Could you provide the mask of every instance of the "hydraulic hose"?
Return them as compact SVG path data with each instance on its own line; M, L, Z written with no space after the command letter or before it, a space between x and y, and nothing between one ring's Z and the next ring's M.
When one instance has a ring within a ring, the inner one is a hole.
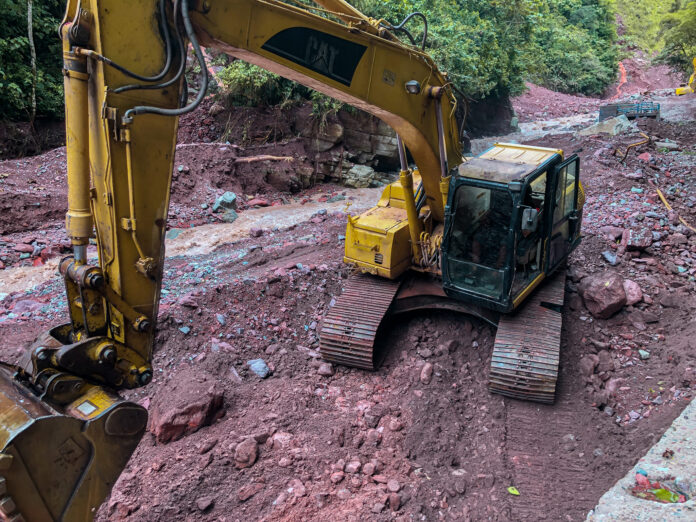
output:
M184 40L180 32L178 24L178 19L180 8L180 0L175 0L173 14L174 12L174 28L179 49L179 57L180 61L178 70L174 77L167 81L162 83L148 85L140 84L132 84L120 87L113 90L116 94L132 90L153 90L167 87L179 81L185 70L186 62L186 52Z
M424 31L422 40L421 45L421 50L424 50L427 41L428 31L428 26L427 17L423 13L419 12L415 12L408 15L401 23L397 25L390 25L386 28L390 30L403 32L409 39L414 46L416 45L414 39L410 33L404 26L414 17L418 17L422 19L424 26Z
M130 123L134 115L147 114L153 114L165 116L180 116L188 113L196 109L203 100L208 87L208 78L206 65L204 57L192 25L189 15L189 0L181 0L181 14L187 36L194 50L196 57L201 69L200 84L198 93L195 100L190 104L182 108L174 109L168 109L151 106L137 106L127 111L124 115L123 120L124 124Z
M142 76L114 62L110 59L94 51L82 49L81 53L104 63L128 76L140 81L153 82L163 79L170 72L172 61L172 48L171 37L169 33L168 25L165 6L165 0L160 0L159 4L160 18L160 29L165 40L166 56L165 64L160 72L153 76Z

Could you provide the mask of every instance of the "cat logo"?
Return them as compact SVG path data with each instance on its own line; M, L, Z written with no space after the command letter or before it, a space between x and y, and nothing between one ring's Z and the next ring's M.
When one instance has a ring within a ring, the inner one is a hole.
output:
M330 77L333 75L333 70L336 58L339 53L339 49L330 45L327 41L321 41L313 35L308 38L305 59L305 63L311 66L315 71L320 72Z
M270 38L263 44L262 49L282 57L344 85L350 86L357 67L367 48L366 46L326 33L305 27L292 27L281 31Z

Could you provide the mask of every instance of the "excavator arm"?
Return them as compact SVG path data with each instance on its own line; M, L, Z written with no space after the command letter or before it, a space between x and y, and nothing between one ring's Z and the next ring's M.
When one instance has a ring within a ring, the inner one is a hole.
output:
M395 203L401 225L419 225L421 220L414 203L414 184L401 139L417 164L424 202L435 221L444 220L443 177L462 160L454 115L456 102L447 79L423 51L396 40L388 24L368 18L342 0L317 0L321 10L337 21L311 13L307 7L266 0L69 0L59 33L63 43L67 146L68 200L66 227L75 252L60 262L60 274L64 278L70 321L41 335L14 369L0 380L0 510L9 520L89 520L110 490L146 429L146 409L120 398L114 391L146 385L152 380L152 352L163 272L165 235L179 116L194 109L205 95L207 79L201 46L215 48L367 111L391 125L398 132L402 165L400 205ZM195 100L187 106L184 71L189 43L202 70ZM90 258L88 247L95 239L97 258ZM411 231L415 253L417 234Z
M691 94L696 92L696 58L694 58L693 61L694 72L690 76L688 82L684 85L675 90L676 95L682 95Z

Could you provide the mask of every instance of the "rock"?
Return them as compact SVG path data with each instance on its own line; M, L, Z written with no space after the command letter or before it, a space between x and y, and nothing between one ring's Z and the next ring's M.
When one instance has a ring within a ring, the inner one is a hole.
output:
M432 363L426 363L422 368L420 374L420 379L421 383L425 384L429 384L431 381L433 373L433 367Z
M190 295L185 295L187 296L184 296L178 300L178 304L185 307L195 309L199 306L197 301Z
M561 438L562 442L567 445L572 444L576 442L576 437L572 434L567 434Z
M615 252L608 250L601 252L602 257L612 266L616 266L619 262L617 254Z
M306 488L302 481L298 479L292 479L288 486L288 493L292 494L296 497L302 497L306 496Z
M417 352L420 356L426 359L431 357L433 352L429 349L424 347L418 349Z
M687 243L688 242L688 238L684 234L680 233L675 233L671 235L670 235L668 239L669 244L674 245L683 245Z
M400 431L404 426L403 422L398 419L394 418L389 423L389 429L392 431Z
M212 211L215 212L227 210L237 210L237 197L235 193L228 191L219 196L214 203L212 207Z
M371 476L374 474L375 470L375 465L371 462L369 462L362 466L362 473L367 476Z
M599 228L599 232L603 235L609 240L614 241L619 238L621 238L624 232L624 228L613 226L607 225Z
M34 246L28 244L18 243L12 249L16 252L32 254L34 251Z
M198 448L198 452L202 455L207 453L213 449L218 442L218 439L214 438L203 442Z
M318 152L325 152L331 149L343 139L344 129L340 123L335 122L331 122L324 125L320 126L316 139L312 141L312 147Z
M378 502L372 506L371 511L372 513L377 514L381 513L384 509L386 507L384 503Z
M401 486L397 480L395 479L389 479L387 483L387 488L390 492L394 492L394 493L398 492L401 488Z
M373 168L365 165L354 165L345 175L343 179L343 184L346 186L356 188L366 188L370 186L375 177L375 172Z
M358 460L352 460L347 463L345 467L345 471L352 474L357 472L360 471L362 465L360 461Z
M649 152L646 152L639 154L637 157L638 160L647 163L649 163L652 158L652 157Z
M201 512L206 512L214 506L214 501L213 497L209 496L205 496L197 499L196 501L196 505Z
M655 147L659 149L678 150L682 149L681 148L677 143L669 141L656 141L655 143Z
M396 493L390 493L388 498L389 506L392 511L398 511L401 505L401 497Z
M242 502L247 500L263 489L263 484L258 483L254 483L249 485L243 486L238 492L238 499Z
M319 375L328 377L334 375L334 369L332 364L330 363L324 362L319 365L317 372Z
M258 445L255 439L251 437L245 439L236 446L234 457L236 467L240 469L251 467L256 461L258 454Z
M593 354L587 354L581 358L579 363L580 367L580 371L583 376L587 382L591 382L591 378L599 362L599 358Z
M613 408L607 406L608 407L605 407L604 412L607 416L611 416L610 417L614 415L614 411Z
M626 305L633 305L643 300L643 294L641 289L639 285L635 282L631 280L627 279L623 281L623 286L626 296Z
M262 198L253 198L247 202L247 205L251 207L253 206L266 207L270 206L270 202L266 199Z
M605 350L601 350L598 354L598 358L597 373L613 371L614 367L613 360L609 351Z
M238 215L234 210L230 209L224 212L221 217L222 221L226 222L227 223L233 223L238 217Z
M589 276L583 280L579 286L579 292L582 297L586 307L591 314L595 317L603 319L607 319L620 310L626 303L626 294L623 287L623 278L618 274L614 272L603 272L605 273L596 274Z
M23 299L15 302L12 308L12 312L19 315L29 312L33 312L38 310L42 308L45 304L38 301L30 299Z
M646 350L640 349L639 351L638 349L640 359L643 360L648 360L650 357L650 352Z
M340 500L346 500L350 498L351 494L350 490L346 489L347 488L343 488L338 490L336 494L337 496Z
M266 362L262 359L247 360L247 364L252 371L261 378L264 379L270 375L270 370Z
M332 473L330 477L330 481L334 484L338 484L339 483L343 480L345 475L343 471L337 471Z
M632 132L638 132L636 125L628 120L626 116L622 114L622 115L604 120L579 131L578 134L585 136L595 135L604 133L613 136L620 134Z
M292 465L292 459L291 459L287 457L283 457L278 461L278 465L281 467L286 468Z
M459 344L459 343L456 339L452 339L443 343L441 346L443 353L453 353L458 348ZM466 325L466 324L471 325L468 321L463 324ZM471 328L469 325L469 330L470 332Z
M637 230L633 229L628 230L628 236L626 244L627 251L641 251L651 246L653 240L652 231L646 228Z
M376 429L369 429L366 436L366 444L373 446L377 446L382 440L382 435L380 431Z
M185 393L180 395L173 393L168 394L154 403L150 409L150 416L149 429L153 434L158 442L165 443L179 439L196 431L202 427L210 424L219 418L224 412L223 405L224 391L215 384L197 382L194 375L188 380L185 375L180 375L180 382L186 385Z
M216 314L216 319L218 323L222 326L225 326L226 322L226 319L224 315L219 313Z
M679 308L683 301L677 294L671 293L664 293L660 298L659 302L663 307L668 308Z

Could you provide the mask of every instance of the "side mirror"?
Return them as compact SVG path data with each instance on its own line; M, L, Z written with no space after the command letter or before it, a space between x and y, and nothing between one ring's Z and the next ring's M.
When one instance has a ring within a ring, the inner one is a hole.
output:
M523 232L527 232L531 233L536 231L538 227L539 213L537 209L531 208L526 208L523 210L522 217L521 229Z

